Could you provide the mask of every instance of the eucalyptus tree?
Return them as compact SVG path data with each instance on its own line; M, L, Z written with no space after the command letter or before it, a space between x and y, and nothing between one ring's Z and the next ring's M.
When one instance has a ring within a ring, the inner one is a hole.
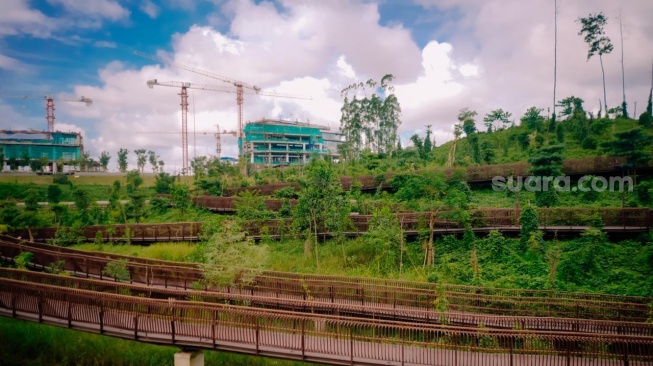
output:
M158 161L159 156L157 156L155 152L151 150L148 150L148 156L149 162L152 168L153 172L153 173L157 173L159 169L158 165L159 159Z
M134 150L134 152L137 156L137 165L141 173L143 173L145 165L147 161L147 151L144 149L136 149L138 150Z
M591 12L587 18L578 18L577 22L581 24L581 29L578 34L579 35L584 36L584 40L589 46L587 61L596 54L598 54L600 62L602 74L604 96L603 103L607 115L608 106L606 94L605 75L602 59L602 55L608 54L613 50L613 46L609 37L605 36L604 27L607 23L607 17L601 12L593 14Z
M107 151L102 151L99 160L100 164L105 172L106 171L108 170L108 165L111 157Z
M349 159L357 159L365 148L373 152L392 154L396 148L398 139L397 131L400 124L401 107L394 91L394 87L390 85L394 78L393 74L387 74L378 82L371 79L364 83L354 83L343 89L341 93L344 100L341 110L341 129L346 138L348 145L347 154ZM369 90L373 90L372 95L367 95Z
M629 118L627 107L626 97L625 90L625 76L624 53L624 46L623 35L622 16L620 9L618 18L619 24L620 35L621 47L621 57L622 79L622 90L623 96L622 103L621 108L622 106L622 116L625 118Z
M556 97L557 75L557 26L558 4L558 0L553 0L554 4L554 70L553 93L553 110L551 122L551 126L555 125L556 119Z
M127 172L128 165L127 156L129 152L129 150L128 149L120 148L118 152L118 161L119 171L123 173Z

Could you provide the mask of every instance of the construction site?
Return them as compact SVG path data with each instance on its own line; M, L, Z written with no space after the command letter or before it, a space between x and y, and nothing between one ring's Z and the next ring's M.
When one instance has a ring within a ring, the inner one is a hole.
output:
M278 119L263 119L252 122L244 122L243 117L244 94L281 98L300 99L310 100L311 97L287 94L264 90L257 86L189 66L165 61L159 57L135 51L135 55L152 60L170 67L187 71L224 82L230 85L210 85L176 81L160 81L156 79L148 80L146 84L150 89L161 86L177 88L179 91L181 112L181 131L173 133L181 135L182 164L180 172L185 175L190 173L188 115L189 99L188 89L229 93L236 94L237 118L237 130L223 130L217 125L217 131L213 134L216 140L216 158L231 163L241 160L260 167L301 164L308 162L313 154L320 156L328 156L336 162L339 158L338 147L343 141L343 135L338 131L331 131L329 127L303 122ZM57 166L56 161L62 161L65 165L84 156L84 150L81 133L54 131L55 113L55 101L81 102L88 106L93 103L92 99L82 96L78 98L57 98L51 93L19 92L0 93L0 98L29 99L43 99L45 103L47 130L0 130L0 153L4 153L5 160L14 159L48 159L43 170L49 172L56 172ZM238 159L222 156L222 135L232 135L237 137L238 151ZM3 161L0 171L4 171L6 167Z

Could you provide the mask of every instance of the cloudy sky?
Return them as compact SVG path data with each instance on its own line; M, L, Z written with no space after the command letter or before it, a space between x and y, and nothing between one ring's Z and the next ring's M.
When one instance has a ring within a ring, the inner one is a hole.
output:
M451 129L460 108L468 107L478 112L480 128L483 115L496 108L508 109L516 120L530 107L553 108L554 0L385 0L376 1L330 0L227 1L217 0L0 0L0 129L47 129L43 100L19 100L6 97L25 91L54 94L59 99L87 96L95 101L90 108L76 102L56 101L55 129L82 131L86 147L95 158L105 149L113 156L109 167L115 170L117 149L152 149L161 156L170 172L181 166L181 118L178 89L167 87L147 88L146 80L179 81L226 86L223 82L133 55L134 49L172 61L249 83L270 91L313 97L307 100L245 95L244 119L277 118L308 121L338 128L342 102L340 91L349 84L394 73L396 92L403 109L401 131L403 145L414 132L423 134L426 125L433 125L437 145L452 139ZM604 58L608 106L619 106L622 96L619 15L622 21L626 93L630 114L643 112L651 82L651 63L653 59L653 0L558 0L558 100L571 95L585 99L587 110L596 110L602 94L601 70L598 58L587 59L587 48L578 34L577 18L601 10L608 18L607 32L616 49ZM235 94L191 89L189 115L190 145L190 156L215 154L214 125L230 131L237 127ZM236 138L227 135L223 140L223 156L237 156Z

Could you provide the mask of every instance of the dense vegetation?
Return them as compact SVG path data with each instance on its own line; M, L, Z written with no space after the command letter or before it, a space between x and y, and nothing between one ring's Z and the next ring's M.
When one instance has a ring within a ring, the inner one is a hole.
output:
M594 115L585 111L582 99L571 96L558 101L558 113L547 116L542 108L531 107L515 122L512 113L499 108L483 116L484 131L479 130L478 112L463 107L454 126L454 140L438 146L427 124L425 136L412 135L410 146L402 147L397 137L401 108L391 88L392 74L380 80L351 85L343 91L344 102L341 126L349 141L341 146L337 163L314 156L306 166L256 169L244 160L236 167L204 156L192 160L193 182L189 185L162 171L163 163L152 151L136 149L138 169L127 171L127 148L118 152L118 163L125 179L94 186L73 183L64 176L54 176L49 184L0 183L0 230L46 226L63 226L52 243L94 250L203 263L207 281L224 285L248 279L240 275L242 268L397 278L412 280L488 286L599 292L626 295L653 296L653 233L645 233L634 239L611 242L600 229L603 224L597 214L581 224L591 226L577 239L544 238L535 207L651 207L653 203L653 179L641 174L641 168L651 166L653 108L650 95L647 109L637 120L629 118L626 104ZM631 175L637 184L632 192L562 191L530 192L494 191L488 184L469 186L460 168L518 161L530 163L530 173L537 176L563 176L562 159L610 155L627 159L620 174ZM164 364L170 361L171 348L145 348L127 352L125 358L114 362L113 353L81 355L58 343L71 337L65 330L48 330L44 338L29 339L32 325L9 326L13 321L0 321L0 333L20 345L0 341L4 353L31 360L35 363L94 364ZM79 231L86 225L175 221L203 221L204 239L196 244L167 243L143 247L107 243L99 236L94 244L80 244ZM280 182L298 182L299 190L284 187L271 196L284 201L277 213L266 209L264 197L255 192L242 192L237 196L235 216L223 217L193 205L192 195L224 195L228 189ZM476 237L471 229L476 207L521 207L519 238L507 238L495 230L485 237ZM464 235L437 237L433 235L434 218L419 223L418 236L408 241L395 214L399 211L439 212L465 230ZM242 228L252 220L291 218L292 230L281 240L273 240L263 232L263 239L256 244ZM373 214L367 234L353 239L345 236L352 214ZM377 192L363 193L358 176L371 175L379 185ZM46 349L47 359L34 359L25 354L28 346ZM225 364L254 364L259 360L215 357ZM148 159L155 177L151 185L144 184L143 172ZM344 192L339 176L354 177L351 189ZM131 346L102 338L108 349ZM94 337L85 335L77 341L80 349L94 349L83 345ZM105 151L100 160L105 169L110 157ZM320 231L334 234L327 241L319 236ZM120 272L120 262L105 271ZM361 97L366 88L377 91ZM381 182L387 183L390 188L382 191ZM453 173L445 176L443 169L450 168ZM107 201L107 205L96 204L97 199Z

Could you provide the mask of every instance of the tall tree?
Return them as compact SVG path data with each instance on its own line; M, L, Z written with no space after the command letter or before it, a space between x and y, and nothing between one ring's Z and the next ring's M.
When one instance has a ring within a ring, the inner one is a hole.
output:
M492 132L506 127L510 123L510 119L512 116L512 114L500 108L501 109L496 109L485 115L483 120L488 132ZM501 127L494 125L497 121L501 123Z
M553 95L553 111L551 121L551 125L554 125L556 121L556 98L557 76L557 26L558 4L558 0L554 0L554 72Z
M145 164L146 164L147 160L147 151L144 149L138 149L133 152L137 155L137 165L141 173L143 173Z
M400 118L401 108L398 100L394 93L394 89L390 84L395 77L389 73L378 82L371 79L364 83L355 83L342 90L341 94L344 99L342 108L341 127L348 143L346 153L347 157L356 159L360 156L360 152L366 149L375 152L392 154L396 148L398 138L397 131L401 122ZM368 88L375 91L368 97L366 92ZM365 94L363 98L358 97L360 93ZM354 96L350 99L349 93Z
M340 233L344 228L349 212L349 205L344 196L341 183L331 162L313 156L306 168L306 178L302 186L297 206L294 212L294 224L301 229L307 229L313 237L313 242L315 253L316 267L319 268L319 261L317 241L319 232L331 232ZM310 253L310 245L305 245L305 253Z
M413 143L414 146L417 150L421 159L425 157L424 148L424 143L417 133L414 133L410 138L410 139Z
M562 155L563 145L553 145L534 150L528 160L531 165L530 172L533 177L540 179L540 188L535 193L535 201L538 207L549 207L553 206L557 203L558 197L556 188L545 178L549 177L553 178L562 176Z
M127 172L128 165L127 156L129 152L129 150L128 149L120 148L118 152L118 161L119 171L123 173Z
M99 160L100 164L105 172L106 171L108 170L108 165L111 157L107 151L102 151Z
M431 129L432 125L427 125L426 128L426 135L424 141L424 145L423 143L425 153L426 155L430 154L431 150L432 150L433 144L431 140L432 131Z
M476 131L475 118L478 112L470 110L467 107L460 110L457 118L460 122L462 126L462 129L465 133L467 137Z
M545 120L541 113L543 109L533 106L526 111L525 115L521 117L521 124L531 131L540 131L542 128Z
M653 62L651 62L651 89L649 89L648 96L648 103L646 103L646 112L649 116L653 117Z
M620 9L618 18L620 34L621 48L621 57L622 79L622 90L623 94L622 105L621 104L622 110L622 116L625 118L629 118L627 107L626 97L625 90L625 76L624 53L624 43L623 36L622 17L622 13Z
M603 102L606 113L608 109L606 92L605 75L602 59L602 55L608 54L614 49L609 37L605 36L604 27L607 23L607 18L601 11L597 14L591 14L586 18L578 18L577 22L581 24L581 29L578 34L582 36L589 47L587 59L588 60L597 53L599 56L602 73L604 97Z
M149 161L149 162L152 168L154 174L158 172L158 158L159 158L154 151L150 150L148 151Z
M21 156L20 161L19 163L21 167L25 168L25 167L29 166L31 159L29 154L27 150L24 150Z

